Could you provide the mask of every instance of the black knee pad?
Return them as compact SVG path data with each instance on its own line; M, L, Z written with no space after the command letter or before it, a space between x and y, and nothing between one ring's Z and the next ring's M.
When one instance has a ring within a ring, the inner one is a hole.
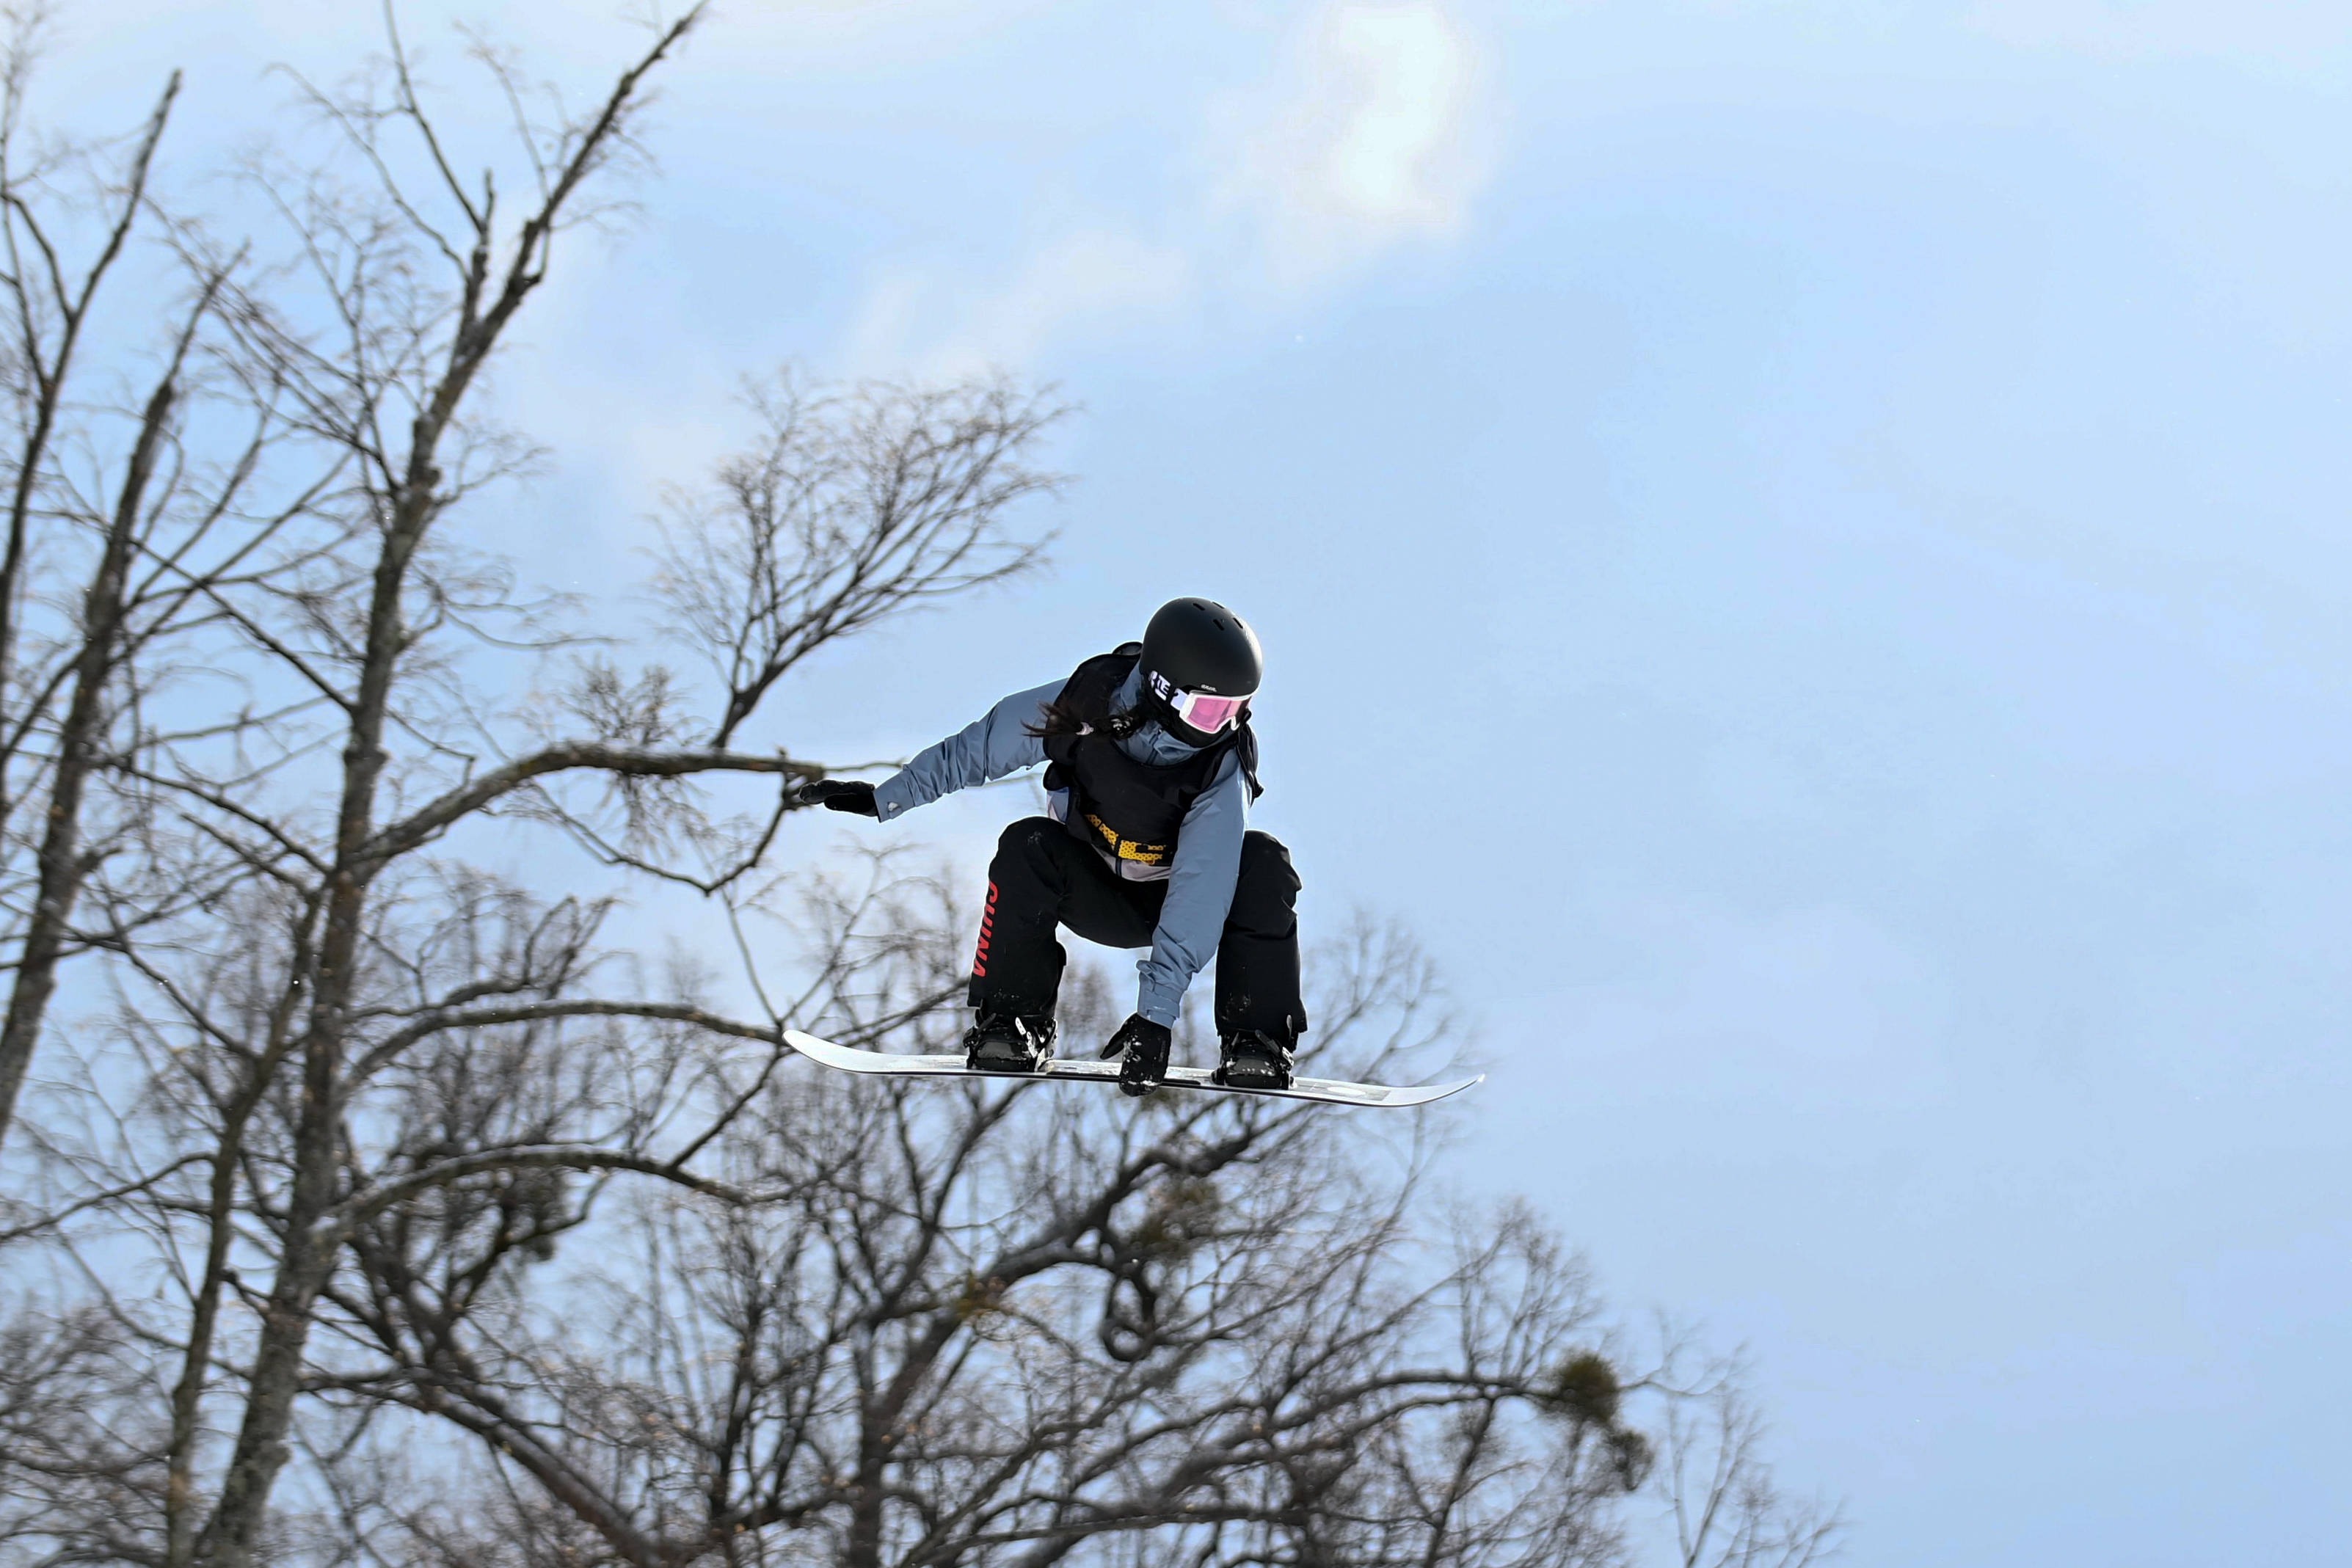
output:
M1044 845L1049 837L1064 834L1067 830L1048 817L1031 817L1009 822L1000 834L997 845L998 853L1027 852Z
M1285 904L1292 904L1303 884L1291 861L1286 846L1271 834L1253 830L1244 834L1239 862L1237 896L1278 896Z

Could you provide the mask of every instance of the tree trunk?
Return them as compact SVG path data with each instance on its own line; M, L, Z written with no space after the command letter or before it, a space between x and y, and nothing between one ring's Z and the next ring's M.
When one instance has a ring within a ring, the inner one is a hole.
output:
M386 758L383 737L394 680L407 638L401 601L415 553L432 520L439 476L428 455L441 430L419 417L415 450L375 569L367 643L343 759L343 788L338 814L337 850L303 1047L303 1084L296 1126L294 1180L285 1223L284 1253L268 1304L247 1396L246 1415L217 1504L196 1545L194 1560L212 1568L248 1568L276 1477L289 1458L287 1444L315 1301L332 1272L340 1248L320 1223L336 1200L337 1147L343 1053L369 888L375 868L371 857L376 795Z
M90 869L81 845L81 810L89 775L96 765L108 722L106 698L121 638L125 588L146 491L176 393L174 379L168 374L151 396L96 572L86 593L71 699L61 733L38 864L37 894L4 1020L0 1020L0 1144L4 1144L57 979L72 912Z

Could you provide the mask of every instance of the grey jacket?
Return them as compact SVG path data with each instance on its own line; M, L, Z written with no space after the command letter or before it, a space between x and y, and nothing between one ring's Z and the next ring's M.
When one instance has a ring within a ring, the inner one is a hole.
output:
M1150 953L1139 964L1139 1015L1172 1028L1189 983L1213 957L1234 895L1246 822L1249 792L1236 756L1228 752L1210 782L1188 808L1171 864L1163 873L1170 884ZM876 788L876 807L884 822L952 791L1004 777L1045 760L1043 739L1026 732L1066 684L1057 682L1005 697L980 720L920 753L906 768ZM1163 766L1180 762L1197 751L1150 722L1118 743L1137 761ZM1113 700L1118 711L1130 710L1140 697L1141 675L1132 672ZM1066 791L1055 791L1049 808L1058 819L1066 808Z

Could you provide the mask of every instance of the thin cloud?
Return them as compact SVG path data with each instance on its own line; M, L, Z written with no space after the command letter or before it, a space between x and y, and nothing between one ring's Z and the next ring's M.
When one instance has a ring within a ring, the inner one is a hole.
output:
M934 268L898 266L877 274L847 334L844 358L857 371L914 370L936 373L1026 365L1082 329L1098 335L1181 319L1208 304L1331 287L1404 244L1441 242L1460 232L1490 176L1496 136L1490 74L1477 44L1435 0L1403 4L1333 3L1318 7L1287 40L1266 86L1203 105L1202 174L1158 224L1088 223L1045 240L997 286L970 291Z
M1257 229L1261 261L1273 280L1296 286L1321 280L1406 240L1446 237L1459 228L1489 176L1491 131L1483 62L1474 43L1438 4L1333 5L1307 31L1279 99L1252 116L1245 111L1221 204L1242 214Z
M895 271L877 279L850 332L846 359L859 371L911 368L928 375L954 376L1030 363L1056 336L1083 328L1107 329L1177 310L1197 292L1192 258L1178 248L1158 246L1118 229L1097 228L1066 234L1035 251L1006 284L951 312L937 308L931 281L917 272ZM957 318L929 349L909 352L942 314Z

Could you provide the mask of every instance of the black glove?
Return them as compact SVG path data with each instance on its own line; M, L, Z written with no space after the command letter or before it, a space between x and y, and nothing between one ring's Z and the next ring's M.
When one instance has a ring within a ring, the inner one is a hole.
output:
M803 784L795 793L795 803L802 806L821 804L830 810L879 819L875 798L876 788L871 782L824 779Z
M1123 1054L1119 1082L1122 1093L1138 1097L1153 1092L1165 1078L1173 1040L1170 1028L1132 1014L1101 1050L1104 1060Z

